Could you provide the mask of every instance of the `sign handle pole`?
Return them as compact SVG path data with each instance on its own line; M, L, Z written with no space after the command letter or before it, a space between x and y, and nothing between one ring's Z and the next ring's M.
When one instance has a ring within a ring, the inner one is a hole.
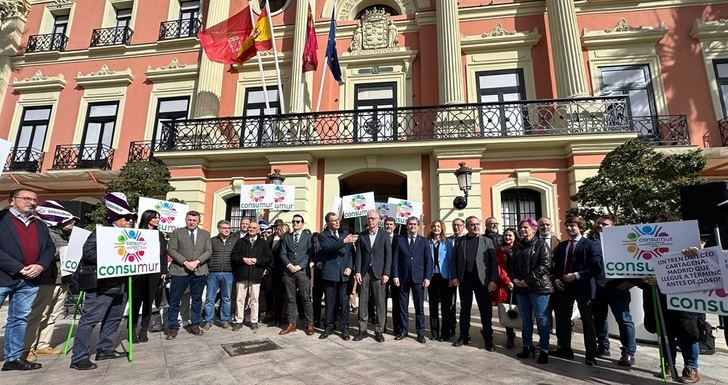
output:
M663 382L667 382L665 363L670 370L672 378L677 381L678 380L675 366L670 351L669 341L667 335L662 310L658 303L658 296L659 294L656 286L651 286L654 314L655 312L656 331L658 336L660 359L661 375Z
M76 317L80 308L80 304L83 299L85 295L84 291L79 291L79 293L74 307L74 311L73 320L70 326L64 346L63 351L63 357L66 357L68 352L70 349L70 340L73 333Z
M128 315L128 341L129 345L128 354L128 362L133 362L133 337L134 325L132 323L132 276L129 276L127 286L128 284L128 310L129 308Z

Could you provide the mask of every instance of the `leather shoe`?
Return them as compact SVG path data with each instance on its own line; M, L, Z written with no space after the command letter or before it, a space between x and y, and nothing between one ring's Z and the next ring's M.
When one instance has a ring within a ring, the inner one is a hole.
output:
M324 332L320 334L319 339L325 339L329 337L332 333L332 331L326 330Z
M232 328L232 331L238 331L242 329L243 327L244 326L242 322L240 323L235 323Z
M496 350L494 345L485 345L485 350L491 352L495 351Z
M632 356L627 355L623 355L617 363L618 366L625 367L632 367L635 363L635 358Z
M97 351L95 358L95 361L98 361L110 359L115 359L125 357L127 356L126 353L113 350L109 351Z
M556 350L548 353L552 356L565 359L572 359L574 358L574 354L572 350L570 349L559 348Z
M374 338L375 341L379 343L381 343L385 341L383 334L379 333L375 333Z
M596 366L597 364L596 358L594 357L586 357L585 360L585 364L588 366Z
M347 341L351 339L350 335L348 331L345 331L341 333L340 338L345 341Z
M198 325L196 325L191 327L190 326L189 332L194 335L197 336L202 336L204 332L203 331Z
M437 332L433 331L431 334L431 340L435 340L439 341L440 339L440 334Z
M305 331L306 335L310 336L314 334L314 328L312 324L307 324Z
M77 362L73 362L70 364L70 368L78 370L89 370L96 369L97 365L89 360L90 359L84 359Z
M287 326L281 330L282 331L278 333L281 335L284 335L297 331L297 328L295 324L287 324Z
M460 337L451 345L455 347L460 347L464 345L468 345L469 339L470 338L464 337Z
M607 358L611 357L611 353L609 349L601 348L599 348L596 353L596 357L601 358Z
M24 371L40 369L42 366L40 363L30 362L22 358L18 358L18 359L10 361L5 361L1 371L13 371L17 370Z
M357 334L358 335L354 337L353 341L360 341L368 337L368 333L366 332L361 332Z
M170 330L167 335L166 338L166 340L173 340L177 337L178 333L178 331L176 330Z
M405 332L400 332L393 338L396 340L401 340L407 337L407 333Z
M426 339L425 339L424 335L420 334L416 337L417 342L422 343L422 344L426 343Z

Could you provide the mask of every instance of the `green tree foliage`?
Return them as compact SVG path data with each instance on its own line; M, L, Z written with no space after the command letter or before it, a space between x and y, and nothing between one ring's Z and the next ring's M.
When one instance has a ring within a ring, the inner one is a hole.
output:
M171 176L166 164L153 158L148 161L136 161L128 163L120 169L119 178L111 181L107 185L106 192L123 192L127 197L128 202L132 208L137 208L139 197L146 197L160 199L165 199L167 193L173 191L174 187L169 183ZM106 224L106 210L103 202L100 202L88 215L89 223L86 228L92 228L97 224Z
M652 214L664 211L678 212L680 208L680 187L706 182L699 175L706 165L706 160L699 150L678 154L668 155L658 152L638 139L632 139L609 153L602 162L597 175L586 179L577 192L570 198L578 204L578 208L569 210L569 214L578 214L591 222L604 213L612 215L618 224L646 223Z

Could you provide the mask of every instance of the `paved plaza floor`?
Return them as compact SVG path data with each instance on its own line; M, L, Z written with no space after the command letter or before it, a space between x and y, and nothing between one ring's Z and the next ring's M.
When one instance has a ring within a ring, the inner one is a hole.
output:
M515 349L504 349L505 334L494 317L496 352L484 351L477 325L479 321L474 311L471 345L458 348L452 347L450 343L427 340L426 345L416 342L413 335L403 341L394 341L392 334L385 334L386 341L380 345L370 337L360 342L344 341L336 333L325 340L318 340L319 331L313 336L307 336L301 330L286 336L278 336L279 328L262 325L256 333L247 327L235 332L215 327L200 337L181 331L176 341L165 341L163 333L151 333L149 343L134 344L134 362L120 359L99 362L98 369L84 372L69 369L70 357L41 357L42 369L30 372L0 372L0 384L58 385L63 384L87 385L96 384L114 385L129 384L317 384L525 384L632 384L649 385L662 383L656 376L658 369L658 352L656 346L642 344L638 345L637 365L629 371L619 367L615 363L619 356L619 340L612 340L612 359L599 359L597 367L588 367L583 362L583 336L577 332L572 340L578 356L573 361L550 358L548 365L537 365L534 359L519 359L514 356L520 350L518 337ZM728 383L728 352L722 331L718 331L717 354L700 358L702 384ZM268 339L281 348L247 355L229 357L222 344ZM70 322L64 319L53 337L61 342ZM0 325L5 325L5 308L0 313ZM124 335L119 349L126 349L128 344ZM678 355L678 368L682 369L682 358ZM551 335L551 344L555 344L555 336ZM351 325L356 324L352 314Z

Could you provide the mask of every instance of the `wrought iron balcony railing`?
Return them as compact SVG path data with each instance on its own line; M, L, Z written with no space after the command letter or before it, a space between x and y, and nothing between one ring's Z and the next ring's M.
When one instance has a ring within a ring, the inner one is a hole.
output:
M153 157L154 152L153 149L153 145L152 141L134 141L130 143L130 147L127 162L149 160Z
M728 117L726 117L718 121L718 126L721 138L722 144L723 147L728 146Z
M3 170L7 172L16 171L22 171L34 173L42 171L41 170L44 157L44 151L30 147L18 147L12 149L7 159Z
M33 35L29 37L26 49L26 53L54 51L65 51L66 45L68 41L68 37L64 34L58 33L51 34Z
M638 135L645 143L655 146L683 146L690 145L689 132L686 115L656 115L654 116L644 116L632 117L632 124Z
M178 20L162 22L160 25L158 40L168 40L196 36L201 27L201 22L196 19L186 19L184 20Z
M110 28L93 29L90 45L91 47L95 47L119 45L130 45L133 34L134 33L132 29L128 27L114 27Z
M114 149L104 145L96 145L90 146L78 144L70 145L57 145L56 147L52 169L92 169L111 170L114 153Z
M153 146L154 151L171 151L315 145L457 139L584 134L634 131L628 112L627 97L622 96L605 97L454 105L308 113L263 116L181 120L164 124L160 141Z

